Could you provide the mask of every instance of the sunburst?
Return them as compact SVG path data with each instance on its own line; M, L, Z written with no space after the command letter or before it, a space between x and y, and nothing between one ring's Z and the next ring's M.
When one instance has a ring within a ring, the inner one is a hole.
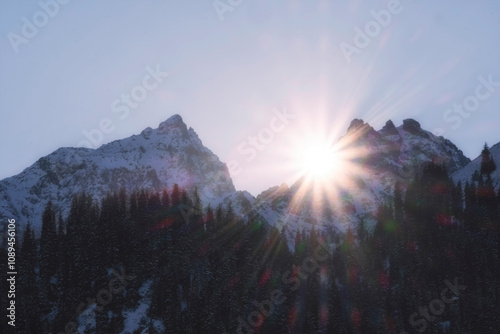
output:
M354 193L360 190L356 180L365 176L367 172L359 161L370 153L356 144L357 139L363 134L363 129L358 129L334 142L327 137L319 135L309 138L303 138L297 150L296 159L297 175L300 180L299 187L295 192L289 204L289 210L296 213L306 203L312 203L313 213L321 213L326 206L332 208L342 203L342 193Z

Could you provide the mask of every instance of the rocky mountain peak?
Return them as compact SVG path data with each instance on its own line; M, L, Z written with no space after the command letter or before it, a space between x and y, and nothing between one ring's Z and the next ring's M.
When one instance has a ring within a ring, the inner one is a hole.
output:
M350 125L347 130L346 136L343 138L353 142L360 140L369 140L369 141L378 139L380 137L379 133L375 131L373 127L369 124L360 119L355 119L351 121Z
M174 114L166 120L160 123L159 126L160 128L164 127L173 126L178 126L185 125L182 118L179 114Z
M188 129L181 116L175 115L161 123L157 129L146 128L141 134L108 143L97 149L62 148L42 158L19 174L0 181L0 195L4 199L0 204L0 218L14 217L24 222L31 221L36 231L40 226L42 213L47 200L51 199L56 209L66 210L69 206L73 195L84 191L97 200L103 197L106 193L118 191L122 188L131 191L142 188L158 191L169 189L176 183L182 188L191 191L197 187L201 196L213 205L219 204L229 196L235 196L236 192L226 166L219 158L203 145L193 129ZM78 154L79 159L64 159Z
M158 131L161 134L167 133L173 131L179 131L183 136L187 138L188 136L188 129L181 116L177 114L175 114L159 124Z
M403 129L408 132L413 133L417 133L421 130L421 126L420 123L413 119L407 119L403 120Z
M380 131L381 134L384 135L399 135L399 133L396 127L392 121L393 120L388 120L385 125Z
M352 133L350 132L356 131L362 128L365 124L363 120L361 119L353 119L350 124L347 130L347 133Z

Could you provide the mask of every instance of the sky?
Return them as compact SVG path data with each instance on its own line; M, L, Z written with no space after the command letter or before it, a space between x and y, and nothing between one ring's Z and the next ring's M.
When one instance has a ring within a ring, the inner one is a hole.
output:
M2 135L0 179L14 175L59 147L97 146L139 133L146 127L154 127L174 114L180 114L187 125L195 130L204 144L228 164L237 190L247 190L255 195L272 186L292 181L296 174L296 163L304 144L343 136L352 119L361 118L378 130L391 118L398 127L405 118L415 118L425 129L450 139L470 158L478 156L484 143L494 144L500 141L500 2L496 0L390 0L218 0L119 0L106 1L88 0L1 0L0 5L0 131ZM95 135L91 143L85 132Z

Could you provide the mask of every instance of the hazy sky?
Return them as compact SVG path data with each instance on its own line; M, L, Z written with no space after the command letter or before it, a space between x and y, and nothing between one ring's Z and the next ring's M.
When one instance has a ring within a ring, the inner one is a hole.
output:
M500 141L500 2L496 0L403 0L399 1L344 0L160 0L133 1L61 0L1 0L0 5L0 105L2 116L0 127L2 136L0 178L17 174L43 156L62 146L79 146L86 138L82 132L98 128L103 121L106 132L98 145L139 133L148 126L153 128L173 114L180 114L188 126L193 127L205 144L225 162L236 161L240 167L233 177L236 187L256 194L269 187L289 180L294 175L293 162L300 143L322 134L335 137L342 135L353 118L362 118L379 130L389 118L398 126L406 118L415 118L429 131L440 131L471 158L478 155L484 142L494 144ZM292 113L296 117L280 123L275 117L277 110ZM260 135L266 143L259 142L254 155L248 137Z

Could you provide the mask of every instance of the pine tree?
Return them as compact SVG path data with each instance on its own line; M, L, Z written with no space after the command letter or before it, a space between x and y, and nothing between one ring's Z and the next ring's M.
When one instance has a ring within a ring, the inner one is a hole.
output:
M456 219L457 219L461 222L463 220L464 202L462 185L461 180L457 185L452 188L452 212Z
M215 228L216 230L220 229L223 225L224 218L225 214L224 210L221 204L219 204L216 209L215 214Z
M181 204L181 192L180 192L178 184L174 184L173 189L171 195L171 206L175 208L176 207Z
M236 221L236 215L235 213L231 202L227 203L226 212L225 218L226 224L234 224Z
M90 289L96 268L94 264L95 259L94 255L97 249L96 240L98 210L97 206L93 201L90 195L83 193L74 197L67 221L67 238L68 277L67 281L68 287L67 295L75 303L84 298L85 292Z
M498 207L498 203L496 200L496 194L491 176L487 174L485 182L480 182L480 186L478 186L478 203L480 208L480 212L484 225L484 227L493 228L493 224L498 225L497 212Z
M470 183L466 182L464 193L465 208L464 211L464 222L467 228L474 230L478 228L479 224L477 223L477 219L479 210L478 205L477 188L474 182Z
M203 219L206 231L206 235L207 234L209 239L211 239L212 238L215 231L215 220L214 213L212 209L210 204L209 203L206 209L204 219Z
M402 186L401 184L398 180L395 185L394 192L394 204L395 220L397 225L400 226L403 224L404 212L404 206L402 192Z
M162 193L161 201L161 205L165 208L169 208L170 206L170 197L167 190L165 188Z
M297 265L301 262L303 254L303 249L304 249L303 245L302 236L298 229L297 229L294 240L294 263Z
M65 222L60 211L59 211L57 229L58 227L57 238L58 238L57 253L58 264L57 271L57 293L60 297L65 283L64 281L67 277L67 265L66 267L67 262L66 255L67 255L66 250L66 235Z
M481 175L491 176L491 175L496 169L496 165L492 157L491 156L488 145L485 143L481 156L482 160L481 161L481 167L480 171Z
M57 254L58 248L58 242L55 212L51 201L49 201L46 206L42 218L42 226L40 243L41 265L41 269L40 267L42 282L46 291L50 293L52 289L49 284L50 280L56 273L58 266ZM50 300L52 300L56 297L49 295Z
M160 196L158 192L154 192L150 194L147 203L148 220L147 224L148 228L149 229L158 222L161 215L162 204L161 201Z
M138 217L139 215L137 198L138 196L136 191L133 191L131 195L129 201L129 212L131 220L136 223L138 222Z
M145 189L141 189L137 197L137 215L138 219L137 222L139 226L141 229L142 233L145 233L149 228L150 216L148 210L148 202L149 194Z
M39 295L40 291L37 280L36 270L38 266L37 246L33 230L31 229L31 225L28 221L24 234L23 242L19 254L19 264L22 274L19 278L18 301L19 305L17 307L21 313L18 318L20 322L19 326L21 332L30 333L34 333L42 329L41 324L42 306L48 306L46 302L42 305L40 304Z
M364 220L362 218L358 223L356 232L360 244L364 244L366 241L368 233L366 229L366 224Z

